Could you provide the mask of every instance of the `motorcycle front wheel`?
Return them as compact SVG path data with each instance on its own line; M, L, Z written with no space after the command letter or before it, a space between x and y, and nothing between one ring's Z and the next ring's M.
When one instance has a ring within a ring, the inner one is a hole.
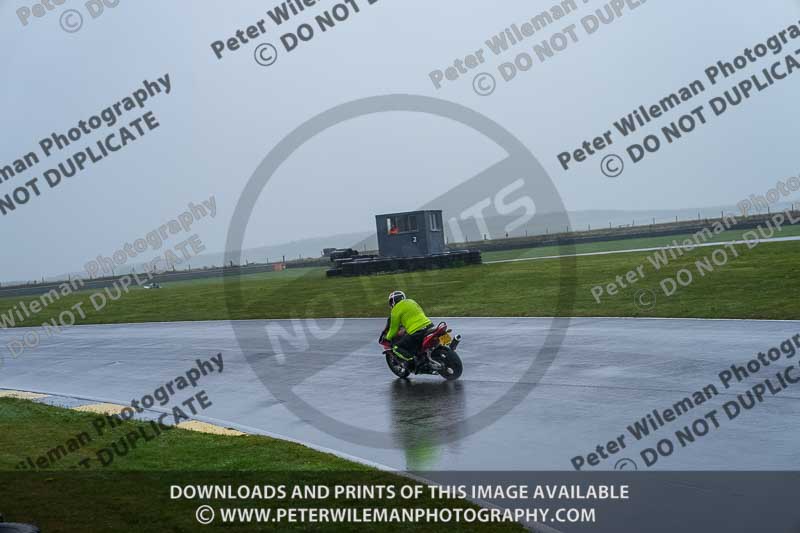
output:
M456 352L448 347L440 347L433 352L431 358L438 363L444 366L444 370L439 373L443 378L449 381L457 380L462 375L463 369L462 361Z
M410 369L400 361L390 352L386 352L385 356L387 364L392 372L399 378L404 379L408 377L410 373Z

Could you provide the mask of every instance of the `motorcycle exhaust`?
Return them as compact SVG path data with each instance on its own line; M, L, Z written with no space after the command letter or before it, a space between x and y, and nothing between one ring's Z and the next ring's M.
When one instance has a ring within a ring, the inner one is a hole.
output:
M451 350L455 350L459 344L461 340L461 335L459 334L454 337L453 341L451 341L450 346Z

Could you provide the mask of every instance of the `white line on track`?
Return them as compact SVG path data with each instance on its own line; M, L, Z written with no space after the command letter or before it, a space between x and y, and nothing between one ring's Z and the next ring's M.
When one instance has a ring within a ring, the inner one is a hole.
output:
M712 247L719 247L728 245L747 244L753 243L752 241L736 240L737 241L714 242L710 243L694 244L691 246L673 246L617 250L609 251L591 252L575 254L548 256L489 261L482 264L499 264L563 258L570 257L576 257L597 256L618 254L667 250ZM762 244L797 241L800 241L800 236L766 239L760 239L757 244Z

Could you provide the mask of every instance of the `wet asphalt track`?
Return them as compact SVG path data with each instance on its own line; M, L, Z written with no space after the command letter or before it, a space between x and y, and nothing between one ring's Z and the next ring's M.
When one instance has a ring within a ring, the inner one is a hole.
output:
M242 354L229 322L214 322L76 327L13 360L4 346L24 330L0 331L0 343L5 360L0 372L0 388L19 389L123 403L139 398L192 367L195 361L223 352L224 373L208 375L200 381L214 405L204 413L206 419L250 431L281 436L393 468L420 470L570 470L570 459L626 433L628 448L597 466L611 470L619 459L630 458L640 464L639 452L659 439L635 442L625 428L654 409L664 409L712 382L719 385L717 374L734 363L746 364L754 355L800 333L800 322L618 319L581 318L571 320L563 346L539 384L526 395L514 397L516 407L488 427L468 436L468 428L442 429L482 410L511 388L545 338L551 319L489 319L459 318L447 320L465 338L459 350L466 367L461 381L449 384L436 377L419 377L403 383L390 374L375 340L385 321L369 319L340 321L341 329L333 336L285 359L297 395L326 415L368 430L387 433L391 448L374 448L337 439L299 419L263 385ZM800 383L729 422L721 411L722 404L793 362L795 358L761 371L757 376L709 401L655 434L660 439L712 409L720 410L721 428L658 463L654 468L673 470L795 470L800 463L800 429L795 422L800 414ZM238 323L252 343L268 343L264 320ZM252 353L258 369L279 363L272 359L258 361L258 351ZM318 321L321 330L331 326L333 321ZM290 321L272 324L290 329ZM319 367L320 357L329 361Z

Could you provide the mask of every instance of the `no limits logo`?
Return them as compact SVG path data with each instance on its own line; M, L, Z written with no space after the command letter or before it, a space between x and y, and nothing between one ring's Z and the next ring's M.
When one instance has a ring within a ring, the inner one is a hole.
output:
M434 446L452 442L490 426L520 403L538 383L556 357L569 325L569 318L556 318L535 331L525 331L525 336L538 338L529 348L531 352L499 398L468 415L461 405L462 384L448 387L420 380L413 390L402 381L387 380L390 397L414 401L412 393L437 395L456 407L433 429L415 429L402 422L408 418L402 410L403 401L391 403L392 431L360 425L351 418L341 419L339 410L315 402L314 388L349 368L365 376L370 370L361 370L358 363L342 363L342 359L359 353L362 348L337 348L331 339L346 337L359 344L368 339L373 347L373 332L364 332L364 322L344 322L342 304L330 291L299 301L287 296L309 282L301 278L279 287L273 297L292 301L284 311L293 320L262 323L236 322L232 324L242 353L271 395L301 420L328 435L364 447L389 449L406 446L409 441L424 441ZM506 156L420 208L441 210L456 241L488 239L499 231L510 233L524 226L565 225L570 224L559 193L536 158L522 143L500 125L468 108L447 101L413 95L394 94L352 101L323 112L297 128L271 149L243 190L229 229L227 250L229 261L240 262L247 226L270 179L295 152L322 133L357 118L402 113L440 117L482 134L506 152ZM558 302L552 316L570 316L574 295L574 264L567 260L557 268ZM241 308L245 289L234 272L225 279L226 300L230 310ZM371 289L384 278L368 277L352 289L363 291L359 298L368 301L384 296ZM397 282L414 285L413 273L399 275ZM323 310L328 319L317 319L313 310ZM375 337L382 322L377 318ZM363 242L353 247L362 250ZM487 223L492 220L495 230Z

